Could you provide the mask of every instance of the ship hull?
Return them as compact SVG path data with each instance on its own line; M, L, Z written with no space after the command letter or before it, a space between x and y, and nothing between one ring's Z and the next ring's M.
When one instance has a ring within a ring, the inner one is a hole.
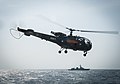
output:
M87 71L91 69L89 69L67 69L70 71Z

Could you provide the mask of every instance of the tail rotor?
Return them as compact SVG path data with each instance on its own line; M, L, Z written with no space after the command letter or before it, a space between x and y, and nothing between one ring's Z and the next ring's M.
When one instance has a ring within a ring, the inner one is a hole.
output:
M11 24L11 29L9 29L10 31L11 36L15 38L15 39L19 39L25 34L20 33L18 30L22 24L21 24L19 22Z

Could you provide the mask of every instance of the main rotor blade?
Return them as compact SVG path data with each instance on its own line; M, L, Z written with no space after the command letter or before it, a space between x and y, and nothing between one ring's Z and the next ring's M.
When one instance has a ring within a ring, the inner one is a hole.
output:
M113 34L119 34L119 32L117 31L94 31L84 30L80 30L78 31L83 32L96 33L100 33Z
M61 27L67 28L67 27L56 22L52 20L45 16L41 15L38 15L41 17L45 20L50 22Z
M66 27L66 29L70 30L71 31L80 31L82 30L78 30Z
M56 22L52 20L45 16L41 15L38 15L41 17L45 20L50 22L61 27L63 27L71 31L76 31L83 32L96 33L100 33L113 34L119 34L119 32L117 31L95 31L83 30L78 30L71 28L67 27Z

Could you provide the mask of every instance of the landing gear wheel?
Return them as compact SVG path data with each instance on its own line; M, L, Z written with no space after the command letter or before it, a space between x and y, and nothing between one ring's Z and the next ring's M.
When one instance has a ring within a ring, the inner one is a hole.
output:
M69 51L66 50L63 52L67 53Z
M62 48L57 52L60 53L62 52L64 48Z
M87 53L87 51L84 51L83 57L84 56L85 57Z
M83 54L84 58L86 55L87 54Z
M58 53L61 53L61 51L58 51Z

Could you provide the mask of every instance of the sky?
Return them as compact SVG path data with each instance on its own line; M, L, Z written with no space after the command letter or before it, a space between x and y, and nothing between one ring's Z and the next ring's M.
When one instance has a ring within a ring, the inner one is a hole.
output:
M92 48L88 53L86 57L83 57L83 52L79 51L74 51L70 50L69 49L67 54L63 53L59 54L58 52L61 48L59 46L53 43L31 36L30 37L24 36L20 39L16 39L12 37L9 30L14 27L14 29L18 26L19 26L25 29L29 29L30 28L37 32L39 32L51 35L50 31L57 31L69 34L68 30L65 29L65 28L52 23L44 18L42 17L44 16L48 18L53 21L70 28L88 30L114 31L120 31L120 0L0 0L0 69L9 69L13 68L18 69L66 69L74 67L81 65L87 68L96 69L120 69L120 43L119 45L120 39L120 34L117 35L107 34L83 33L79 32L75 32L72 34L80 36L85 37L91 40L92 44ZM14 34L18 33L19 32L14 32Z

